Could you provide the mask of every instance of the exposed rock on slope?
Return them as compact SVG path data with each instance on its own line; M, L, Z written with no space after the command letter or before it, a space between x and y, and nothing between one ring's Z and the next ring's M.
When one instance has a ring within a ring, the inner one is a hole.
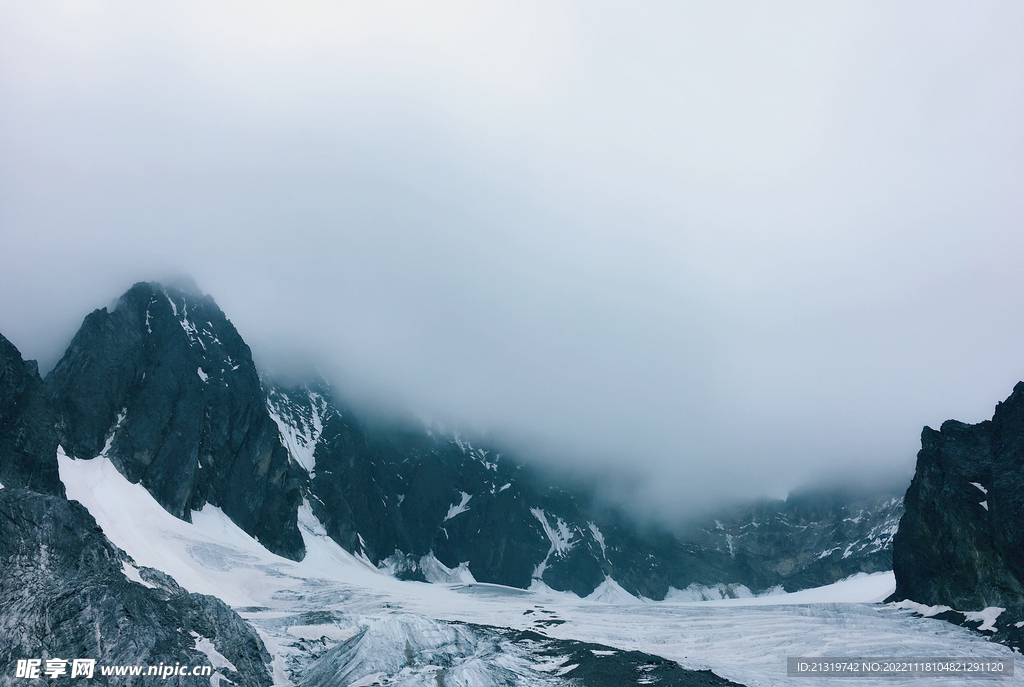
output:
M53 414L34 364L24 362L15 347L0 335L0 484L0 618L0 665L4 666L0 684L13 684L18 659L92 658L102 665L148 665L169 664L210 665L209 655L197 647L211 645L235 667L220 667L220 674L239 684L270 685L265 663L270 659L257 634L229 608L212 597L186 593L161 572L135 568L128 556L110 543L85 508L64 498L64 486L59 477ZM168 677L169 684L208 686L210 677ZM107 679L96 672L92 684L108 684ZM124 684L124 677L111 679L111 683Z
M426 430L406 427L365 428L345 406L334 399L327 384L269 391L269 405L295 458L310 470L314 510L331 537L351 552L366 555L376 565L388 560L398 576L428 580L468 561L476 580L528 587L538 566L549 551L550 543L531 507L542 507L537 487L520 464L476 447L457 436L442 436ZM598 569L592 586L580 590L587 594L603 577Z
M832 583L851 574L891 569L891 540L901 511L901 499L893 494L808 493L735 510L684 536L654 527L644 529L625 516L595 506L586 489L553 485L529 466L482 443L453 432L413 425L363 425L323 381L305 386L268 388L268 406L294 459L308 471L311 481L311 506L331 537L346 549L403 578L436 581L476 580L526 588L536 583L586 596L596 592L661 599L673 588L697 596L747 594L783 584L789 590Z
M59 439L70 456L86 460L105 453L129 480L142 483L169 512L184 519L207 502L220 507L237 524L274 552L297 560L304 554L296 519L304 475L291 463L265 406L262 388L248 346L211 298L180 289L165 288L155 283L138 283L122 296L114 310L100 309L87 316L62 359L46 379L57 410Z
M1014 625L1024 619L1024 383L1018 383L1009 398L997 406L992 420L970 425L951 420L943 423L939 431L925 427L916 472L905 498L905 512L894 541L894 570L897 583L896 598L907 599L931 606L940 605L974 613L990 607L1005 608L996 621L996 638L1021 646L1021 629Z
M59 478L56 458L57 440L53 427L54 418L35 361L23 361L18 349L0 334L0 483L8 488L21 487L63 496L64 488Z
M780 585L788 591L826 585L860 572L872 573L892 569L892 541L903 513L902 496L893 489L853 489L827 488L796 492L784 500L770 500L725 511L690 533L688 538L701 546L727 554L735 561L736 578L754 589Z
M0 662L5 672L0 681L6 685L19 658L93 658L101 665L211 665L209 655L197 647L208 641L235 668L219 667L220 674L241 685L271 685L265 664L270 658L257 634L218 599L185 592L160 572L135 569L127 555L111 544L82 505L63 498L22 489L6 488L0 490L0 636ZM211 685L210 677L181 676L167 679L168 685ZM108 684L97 669L93 684ZM124 684L126 678L109 678L109 684Z

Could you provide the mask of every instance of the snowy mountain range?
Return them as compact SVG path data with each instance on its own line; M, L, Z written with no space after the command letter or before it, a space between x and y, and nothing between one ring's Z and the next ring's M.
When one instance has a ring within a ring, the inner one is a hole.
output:
M892 566L892 542L903 514L903 489L888 487L839 489L834 487L797 491L784 500L769 500L728 509L689 529L684 536L702 547L728 554L735 562L736 575L754 589L763 589L777 584L787 591L826 585L860 572L869 573L890 570Z
M478 437L413 423L366 423L323 378L285 385L257 371L250 349L214 300L193 290L140 282L111 308L91 312L47 379L0 336L0 598L11 643L0 649L0 662L73 652L116 663L213 662L217 681L175 675L173 684L317 685L664 684L758 684L742 666L701 673L709 665L673 651L671 657L569 617L565 609L594 604L635 609L658 602L674 609L701 602L762 604L810 587L839 588L857 574L857 601L879 600L890 592L892 546L904 505L898 490L861 493L820 490L731 508L681 527L641 525L574 484L557 484L516 456ZM449 611L493 604L492 615ZM909 623L910 610L883 622ZM574 622L586 632L564 632ZM952 646L970 635L952 634Z
M858 572L876 572L891 569L891 542L900 518L902 498L897 493L847 494L825 491L800 494L786 501L764 502L732 509L711 520L674 531L637 526L622 514L597 506L588 491L546 483L528 464L457 432L417 426L367 427L336 398L325 381L306 386L268 388L268 407L292 456L310 475L311 504L332 538L345 548L402 578L433 581L472 580L526 588L549 588L585 596L616 590L656 600L668 595L729 596L780 587L789 590L829 584Z
M760 591L830 583L854 573L889 569L886 557L899 513L897 502L869 503L858 510L835 498L823 505L806 496L800 506L757 505L750 515L733 514L719 530L687 538L663 528L639 527L622 514L597 507L587 492L548 483L526 463L468 436L415 425L366 426L323 379L287 388L260 378L247 345L211 298L177 288L142 282L129 289L114 309L90 314L45 383L56 408L59 441L69 456L83 460L106 455L130 481L141 483L173 515L186 519L206 503L220 507L234 522L274 552L296 560L304 555L296 518L301 505L307 502L330 536L345 549L402 578L435 581L472 580L524 588L548 587L582 596L622 592L653 599L725 584L722 590Z

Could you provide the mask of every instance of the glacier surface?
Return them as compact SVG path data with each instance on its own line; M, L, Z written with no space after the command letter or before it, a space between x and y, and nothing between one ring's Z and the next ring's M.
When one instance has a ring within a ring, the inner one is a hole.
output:
M273 673L276 685L332 684L325 676L345 676L343 684L431 684L443 665L447 684L547 684L576 667L536 648L546 639L584 641L604 646L589 652L599 658L604 651L642 651L674 661L688 669L712 669L717 675L751 686L786 685L809 687L806 679L785 677L786 656L979 656L1015 660L1013 652L975 632L916 614L911 607L880 603L894 588L892 573L861 574L827 587L764 596L697 601L692 593L657 603L629 596L611 578L588 600L535 585L531 591L475 582L468 573L445 585L400 581L345 551L328 537L307 506L298 520L307 555L298 563L271 553L211 504L191 513L191 524L168 514L141 485L129 483L106 457L75 461L58 451L60 474L69 498L83 503L113 542L142 565L163 570L187 590L217 596L236 609L259 632L273 658ZM858 678L858 687L891 686L905 683L891 678ZM572 542L556 525L550 527L554 547ZM999 680L1001 685L1024 685L1024 672L1018 662L1016 676ZM929 686L963 685L964 679L928 678ZM515 641L481 626L520 632ZM817 684L847 684L826 678Z

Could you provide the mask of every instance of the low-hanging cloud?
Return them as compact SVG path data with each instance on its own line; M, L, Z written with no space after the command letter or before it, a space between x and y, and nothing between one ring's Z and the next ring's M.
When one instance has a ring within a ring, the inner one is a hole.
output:
M1024 291L1020 286L1024 119L1024 8L1016 5L812 3L691 7L610 3L147 3L11 3L0 9L0 331L45 368L55 362L86 312L109 303L134 281L187 273L216 298L263 362L314 361L355 396L502 433L563 468L631 473L629 492L649 509L672 514L730 498L780 493L811 479L911 470L920 428L950 418L980 421L1024 374Z

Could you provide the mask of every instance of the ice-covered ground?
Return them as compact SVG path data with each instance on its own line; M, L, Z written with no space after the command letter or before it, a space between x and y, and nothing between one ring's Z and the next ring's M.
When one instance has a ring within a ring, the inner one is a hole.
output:
M78 462L58 453L60 472L69 497L85 504L112 542L132 556L138 565L161 569L190 591L216 595L235 608L259 630L275 659L275 679L286 686L300 665L369 628L364 637L385 636L397 627L413 632L423 620L455 621L537 631L555 638L575 639L656 654L676 661L688 668L706 668L745 685L811 685L807 678L785 678L786 656L960 656L1013 657L1012 651L975 633L942 621L917 617L909 609L877 603L893 590L892 573L859 576L825 587L787 594L703 602L655 602L609 603L539 588L531 591L486 584L428 584L395 580L330 541L307 507L300 510L300 525L308 553L302 562L293 562L270 553L211 505L193 514L192 524L178 520L162 509L142 486L128 483L106 458ZM891 686L909 682L891 678L857 678L857 686ZM1024 666L1017 662L1017 677L997 679L998 684L1024 685ZM965 679L926 678L929 685L963 685ZM813 684L846 684L848 680L818 679ZM621 600L620 595L610 593L599 598Z

